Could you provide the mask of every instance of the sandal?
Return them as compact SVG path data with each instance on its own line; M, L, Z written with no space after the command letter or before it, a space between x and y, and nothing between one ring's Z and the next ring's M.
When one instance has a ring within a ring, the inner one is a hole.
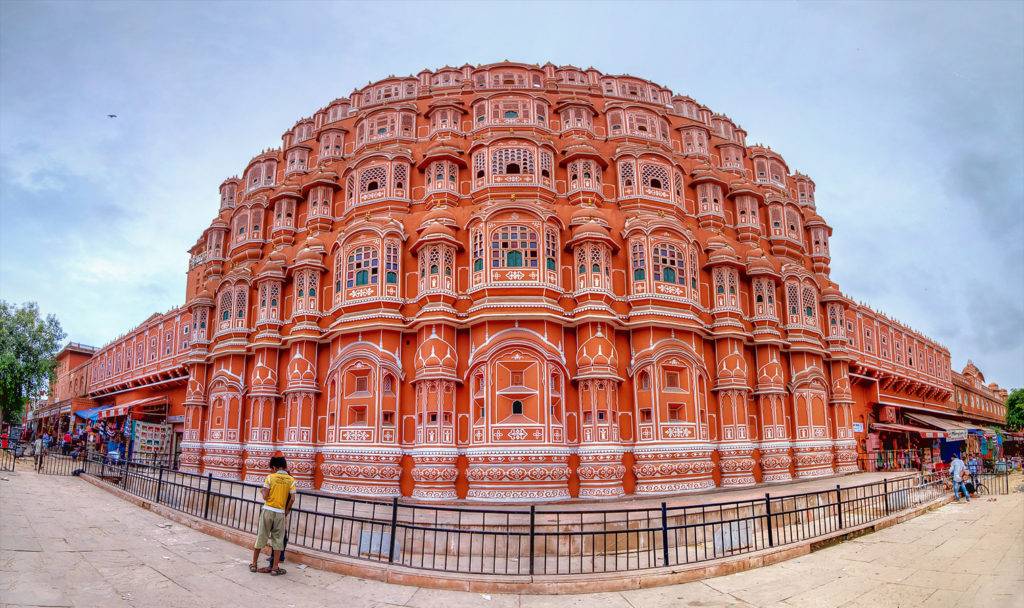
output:
M275 569L270 571L271 576L277 576L286 574L286 570L282 568L279 567Z
M257 572L258 570L258 566L254 563L250 563L249 566L249 571L253 573Z
M272 573L272 571L270 567L262 567L257 570L258 573Z

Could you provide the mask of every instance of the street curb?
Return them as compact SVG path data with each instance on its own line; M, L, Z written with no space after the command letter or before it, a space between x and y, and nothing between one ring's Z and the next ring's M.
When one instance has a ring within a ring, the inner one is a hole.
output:
M952 497L945 495L905 512L888 516L874 522L852 527L813 539L727 558L687 565L649 569L638 572L534 576L522 575L494 576L420 570L339 556L301 547L289 546L288 561L344 575L401 585L479 593L568 594L622 591L678 584L735 573L781 562L848 540L902 523L952 502ZM82 475L82 479L128 502L213 537L250 549L255 539L254 535L222 526L133 495L119 488L88 475Z

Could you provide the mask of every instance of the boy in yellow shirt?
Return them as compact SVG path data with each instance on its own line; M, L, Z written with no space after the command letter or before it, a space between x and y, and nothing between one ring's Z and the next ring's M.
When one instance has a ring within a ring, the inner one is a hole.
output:
M250 572L269 573L273 575L282 575L286 573L285 569L279 567L280 554L284 547L284 539L287 523L287 516L292 507L296 492L295 479L286 472L287 463L283 456L275 456L270 459L270 469L274 472L267 476L262 489L264 504L261 510L257 537L250 566ZM272 549L271 567L258 568L257 563L261 550L269 543Z

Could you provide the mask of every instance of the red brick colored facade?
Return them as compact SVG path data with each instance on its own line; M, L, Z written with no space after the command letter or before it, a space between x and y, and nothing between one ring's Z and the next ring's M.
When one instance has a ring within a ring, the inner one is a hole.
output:
M264 151L221 187L218 213L192 249L184 307L153 319L96 353L89 386L92 396L112 395L120 402L166 392L171 413L184 414L182 468L229 478L259 479L271 454L281 451L303 487L345 494L487 501L531 501L661 494L856 471L858 446L881 404L956 413L948 349L848 298L829 277L831 226L817 213L813 182L767 146L746 144L744 131L729 118L646 80L575 68L506 63L435 71L379 81L332 102L284 133L282 148Z

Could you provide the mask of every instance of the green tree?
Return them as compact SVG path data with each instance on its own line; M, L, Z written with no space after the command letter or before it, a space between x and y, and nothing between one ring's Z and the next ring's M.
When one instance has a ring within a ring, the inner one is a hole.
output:
M19 306L0 300L0 418L6 422L19 422L26 400L37 395L49 385L55 368L55 356L65 335L58 320L52 314L43 318L36 303L32 302Z
M1008 396L1006 401L1007 415L1007 426L1009 430L1016 431L1024 429L1024 388L1018 388L1011 391Z

